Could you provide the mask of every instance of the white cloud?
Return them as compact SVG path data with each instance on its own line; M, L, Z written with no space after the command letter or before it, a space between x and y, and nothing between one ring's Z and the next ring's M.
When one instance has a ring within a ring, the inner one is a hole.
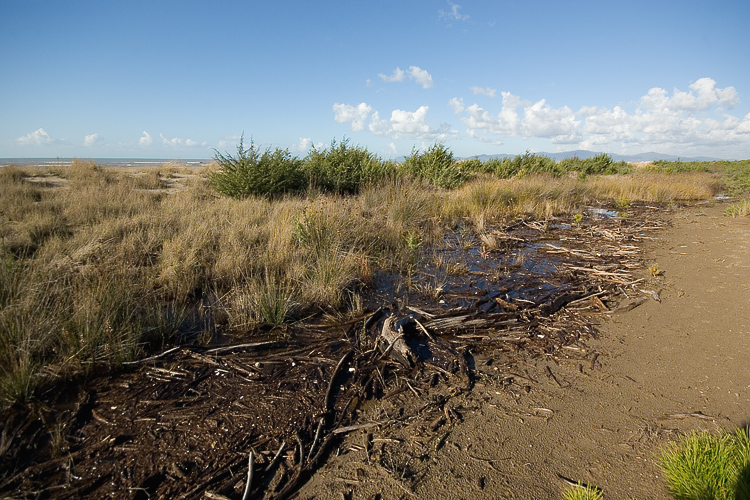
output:
M311 138L300 138L298 143L291 148L292 152L307 152L313 147L318 150L325 148L325 144L323 142L319 142L314 144Z
M151 136L147 131L143 131L142 134L143 134L139 139L139 145L143 147L145 147L149 146L153 144L153 140Z
M388 82L399 82L403 81L405 76L405 72L398 67L394 71L392 75L387 75L380 73L378 75L383 81Z
M88 147L93 145L99 141L99 137L98 133L93 133L95 134L86 135L84 139L84 145Z
M649 111L682 111L705 110L712 106L731 108L740 101L734 86L723 89L715 88L716 82L710 78L701 78L689 86L690 90L686 93L675 88L671 98L666 90L656 87L649 90L646 96L641 97L640 103L642 108Z
M576 113L567 106L553 107L544 99L532 103L507 92L502 92L502 104L499 111L492 112L475 104L465 105L463 99L457 97L450 100L449 105L467 128L467 136L483 142L513 137L525 139L543 139L560 144L577 144L584 149L643 152L651 150L682 155L689 153L740 156L750 155L750 114L740 118L726 112L741 101L734 87L718 88L712 78L702 78L689 85L687 92L676 89L671 93L657 87L649 89L632 107L616 106L610 109L594 106L583 106Z
M471 86L470 89L474 95L482 95L487 96L493 98L496 96L497 89L493 89L489 87L484 88L475 86Z
M464 15L459 13L461 6L453 3L449 1L450 9L449 11L439 10L438 12L440 18L444 18L453 19L460 21L465 21L469 19L470 15Z
M427 71L420 68L416 66L409 66L409 76L422 86L425 89L433 87L434 85L432 77Z
M524 138L548 138L554 143L573 143L577 141L578 137L578 127L581 122L577 120L571 109L566 106L556 109L546 105L545 100L543 99L526 108L525 107L522 131Z
M336 122L341 123L351 122L351 127L353 131L360 131L364 130L364 123L372 111L372 107L363 102L356 106L337 103L333 104L334 118Z
M53 142L49 135L43 128L39 128L39 129L24 136L17 138L18 144L24 146L39 146L49 144Z
M428 106L420 106L417 110L413 112L397 109L392 111L390 119L386 120L381 120L377 112L374 113L369 127L370 131L377 135L384 135L394 139L415 139L431 141L440 141L457 135L455 131L446 123L441 124L438 128L434 128L427 123L426 119L429 108Z
M389 83L396 82L402 82L408 74L409 79L414 80L424 88L426 89L434 86L433 78L427 71L417 66L410 66L407 73L398 67L394 70L393 75L377 74L384 81Z
M234 135L220 138L218 142L218 148L225 149L231 147L236 148L239 144L239 143L243 136L238 135Z
M176 137L172 138L168 138L160 133L160 137L164 145L174 148L179 148L186 147L190 148L203 147L207 147L207 142L199 142L192 139L184 139Z
M458 133L445 123L436 128L430 125L427 121L428 106L421 106L414 112L397 109L392 111L389 119L382 119L378 111L373 110L373 108L365 103L361 103L357 106L336 103L333 107L335 121L339 123L350 123L352 131L363 131L366 125L367 130L376 135L388 136L393 139L399 139L403 138L429 140L444 140L449 137L456 137Z
M462 112L465 108L462 98L454 98L456 97L449 99L449 106L453 109L454 113L458 114Z
M179 138L171 138L171 139L166 137L162 134L160 132L160 138L162 139L162 143L165 145L173 147L177 147L182 145L183 144L183 140Z

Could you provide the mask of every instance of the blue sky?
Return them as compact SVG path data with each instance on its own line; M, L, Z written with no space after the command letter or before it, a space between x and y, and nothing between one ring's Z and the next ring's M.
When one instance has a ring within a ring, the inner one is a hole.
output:
M750 1L605 0L397 1L158 1L70 1L0 0L0 157L92 157L211 158L215 149L232 152L242 133L260 146L281 147L303 157L313 145L323 146L346 137L387 159L441 141L459 156L582 149L632 154L650 151L687 156L703 155L731 159L750 159Z

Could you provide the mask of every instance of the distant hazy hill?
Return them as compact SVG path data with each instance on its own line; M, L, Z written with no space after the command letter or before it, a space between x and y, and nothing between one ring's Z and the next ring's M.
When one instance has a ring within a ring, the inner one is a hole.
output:
M615 161L637 162L661 160L674 161L679 159L683 161L722 161L718 158L706 157L686 157L656 153L654 152L649 152L632 155L625 155L611 154L612 159ZM571 157L577 157L583 159L593 157L601 153L584 150L576 150L567 152L555 153L551 153L541 152L536 154L549 157L557 161ZM495 155L476 155L482 161L486 161L492 158L498 158L513 157L517 155L501 154Z

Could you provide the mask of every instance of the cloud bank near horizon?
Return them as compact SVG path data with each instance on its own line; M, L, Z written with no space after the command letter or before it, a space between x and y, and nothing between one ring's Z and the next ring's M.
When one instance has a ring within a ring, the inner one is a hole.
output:
M607 108L596 106L583 106L575 112L568 106L553 107L544 99L533 102L506 91L499 93L502 97L499 109L484 107L476 103L466 105L464 97L452 97L447 104L465 127L465 135L481 143L501 144L509 138L543 139L561 147L614 151L647 151L655 148L669 152L692 151L738 146L750 142L750 113L741 118L728 112L741 101L735 87L718 88L714 79L704 77L690 84L686 92L675 88L671 94L666 90L658 87L651 88L632 105ZM356 106L340 103L333 104L334 120L339 123L349 123L353 132L367 131L394 139L405 138L425 141L459 139L462 134L447 123L431 124L427 115L429 107L423 104L416 111L392 110L390 119L380 119L380 112L363 101ZM496 88L470 87L473 94L495 98Z

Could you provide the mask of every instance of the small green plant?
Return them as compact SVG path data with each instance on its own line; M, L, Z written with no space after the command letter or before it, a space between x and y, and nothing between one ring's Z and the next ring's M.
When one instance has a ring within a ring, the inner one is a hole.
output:
M563 493L563 500L603 500L603 496L601 490L592 486L580 484L567 489Z
M657 263L652 263L649 267L648 269L649 273L652 277L657 277L663 275L663 272L659 267Z
M718 435L713 435L707 432L693 432L684 436L677 442L672 442L661 450L659 461L666 478L668 492L677 500L737 500L750 498L750 429L744 428L733 434L723 431Z
M252 195L275 197L290 192L299 191L305 187L305 179L302 170L303 161L293 156L286 150L277 149L272 152L268 149L262 153L257 149L252 141L249 148L244 149L243 136L240 140L237 150L236 156L215 152L215 160L219 166L218 170L209 173L209 181L212 187L222 195L234 198L245 198Z
M582 222L583 218L583 214L580 213L576 213L574 216L573 220L575 225L578 226L580 226Z

